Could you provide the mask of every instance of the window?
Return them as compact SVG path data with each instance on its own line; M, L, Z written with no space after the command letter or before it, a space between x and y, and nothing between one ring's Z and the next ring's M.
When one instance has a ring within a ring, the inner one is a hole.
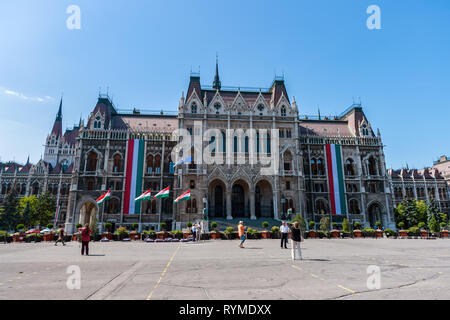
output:
M324 200L317 200L316 203L316 213L321 214L325 214L327 212L327 208L325 203Z
M352 214L360 214L360 211L358 201L356 199L353 199L349 200L349 213Z
M32 187L33 192L31 193L34 195L38 195L39 193L39 183L37 182L35 182Z
M368 161L368 167L369 175L377 175L377 170L376 161L374 157L370 157Z
M219 109L220 111L221 105L218 103L217 102L214 106L215 110L216 110L216 114L219 114Z
M195 181L194 180L190 180L190 189L195 189Z
M263 114L264 107L261 103L257 108L260 113L261 117Z
M196 114L197 112L197 106L194 102L191 106L191 113Z
M354 161L350 158L346 160L345 165L345 175L350 176L354 176L355 174L354 165Z
M279 136L280 138L284 138L284 130L279 130Z
M197 203L195 198L194 198L187 200L187 204L186 211L188 213L197 213Z
M312 158L314 159L311 159L311 167L312 175L317 175L318 173L317 163L316 159Z
M317 192L326 192L326 187L324 183L315 183L314 186L314 191Z
M160 173L161 161L161 157L160 155L156 155L155 160L155 173L158 174Z
M347 189L346 191L350 193L354 193L358 192L358 190L357 185L353 183L349 183L348 185L347 183Z
M151 174L153 171L153 155L148 155L146 160L147 166L147 174Z
M121 156L117 154L113 157L113 172L116 173L121 171Z
M120 206L119 199L115 198L111 198L109 201L108 199L105 208L107 210L104 210L110 214L115 214L119 213Z
M98 156L96 152L92 151L90 152L89 153L87 159L87 171L96 171L97 165Z
M317 174L320 175L325 175L325 172L323 159L319 158L317 162Z
M281 116L284 117L286 116L286 108L283 106L281 109Z
M291 185L290 187L290 181L286 181L286 190L290 190Z

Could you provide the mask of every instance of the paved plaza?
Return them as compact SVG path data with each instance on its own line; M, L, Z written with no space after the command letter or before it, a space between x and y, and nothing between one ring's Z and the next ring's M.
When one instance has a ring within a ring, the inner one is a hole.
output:
M0 299L137 299L141 300L180 299L198 300L221 299L227 300L250 299L450 299L450 240L390 239L311 239L302 243L304 261L294 261L290 260L290 250L280 249L279 240L248 240L244 249L238 248L238 241L214 240L197 243L162 243L126 242L90 243L91 256L81 256L78 242L70 242L64 247L60 245L56 247L51 243L26 243L0 244ZM81 289L67 289L66 281L71 275L67 273L67 268L72 265L79 266L81 273ZM367 268L373 265L380 267L380 289L367 289Z

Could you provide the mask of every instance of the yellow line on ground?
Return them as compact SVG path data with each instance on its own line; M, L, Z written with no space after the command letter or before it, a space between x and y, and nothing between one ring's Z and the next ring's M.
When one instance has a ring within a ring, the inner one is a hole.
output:
M356 291L349 289L341 285L338 285L338 287L343 289L353 294L357 292Z
M438 272L439 274L443 274L443 272Z
M0 286L4 284L2 283L0 283Z
M303 269L299 267L294 265L291 265L291 267L295 268L296 269L301 270Z
M175 251L170 259L163 272L162 273L162 274L154 287L154 288L150 294L148 296L146 300L151 300L152 295L159 285L166 272L170 266L175 256L181 247L181 244L180 244Z

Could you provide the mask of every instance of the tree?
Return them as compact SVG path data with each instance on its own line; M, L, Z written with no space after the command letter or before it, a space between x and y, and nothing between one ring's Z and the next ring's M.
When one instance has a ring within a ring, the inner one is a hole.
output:
M94 237L99 234L99 232L97 222L97 218L96 214L94 214L91 219L90 223L89 228L92 232L92 234Z
M23 197L19 199L19 212L22 213L22 219L25 220L27 219L23 217L23 215L25 210L28 205L29 207L29 212L26 213L29 214L29 225L32 226L37 224L36 217L36 211L38 200L37 196L32 195L34 196ZM23 222L23 223L27 225L27 223Z
M17 188L15 182L11 189L6 196L3 202L2 207L1 221L0 224L4 226L9 230L13 230L19 221L18 206L19 201L18 196Z
M299 214L296 214L296 215L292 221L293 222L298 222L300 227L300 229L305 230L306 230L306 222L303 217Z
M440 221L441 223L441 218L442 218L440 214L439 208L435 200L433 198L428 204L427 214L428 222L428 224L433 216L436 221L438 225Z
M345 233L350 233L351 231L351 226L348 220L349 219L344 218L342 225L343 231Z
M439 232L440 230L439 222L437 220L434 215L431 215L431 218L429 220L428 225L431 232Z
M419 224L421 222L426 223L427 221L427 213L428 207L425 201L423 200L419 201L416 201L417 215L417 220Z
M327 216L323 216L320 221L320 230L325 231L329 231L330 229L330 218Z
M56 201L55 197L50 194L49 191L44 192L46 193L40 195L37 202L36 207L36 212L35 219L36 223L42 226L46 225L53 217L55 213L56 209Z
M20 218L20 222L26 226L29 227L33 226L32 225L32 215L31 211L30 204L28 201L26 206L22 212L22 214Z

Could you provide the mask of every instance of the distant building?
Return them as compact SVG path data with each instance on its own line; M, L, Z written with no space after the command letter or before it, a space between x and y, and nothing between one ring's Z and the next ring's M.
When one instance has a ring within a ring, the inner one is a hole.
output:
M404 169L396 170L390 169L388 170L390 183L392 191L393 202L395 207L406 199L412 199L423 200L427 202L434 200L442 212L450 214L450 190L442 174L436 169L425 168L420 170L414 169Z
M450 158L444 155L445 156L441 156L439 160L435 161L433 164L433 169L437 169L442 175L446 181L449 186L450 186Z

